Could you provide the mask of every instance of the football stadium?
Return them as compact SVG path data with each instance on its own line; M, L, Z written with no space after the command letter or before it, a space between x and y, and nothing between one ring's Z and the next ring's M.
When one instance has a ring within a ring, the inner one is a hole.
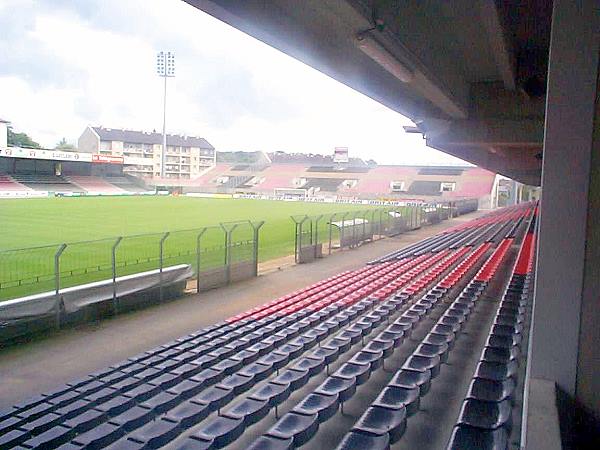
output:
M9 109L1 111L0 130L0 449L92 449L363 450L444 449L448 450L595 449L600 442L600 295L600 171L600 16L595 0L408 2L347 0L273 1L184 0L188 14L206 14L290 56L413 121L395 132L421 135L427 146L461 159L461 164L382 164L345 146L318 153L287 151L236 151L219 149L212 137L170 133L166 129L167 78L174 76L174 56L159 52L157 71L164 80L164 132L87 124L75 144L44 148L13 130Z

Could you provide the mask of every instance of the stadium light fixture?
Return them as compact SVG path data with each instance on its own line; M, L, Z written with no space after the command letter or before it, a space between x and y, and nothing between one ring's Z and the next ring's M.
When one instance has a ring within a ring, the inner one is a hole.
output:
M174 77L175 75L175 53L162 51L157 54L157 73L159 76L164 78L164 90L163 113L163 136L161 162L161 177L164 178L165 176L166 154L167 150L166 127L166 112L167 90L167 78Z
M356 44L358 48L387 71L401 81L405 83L410 83L414 78L414 73L402 63L376 40L371 36L361 32L356 39Z

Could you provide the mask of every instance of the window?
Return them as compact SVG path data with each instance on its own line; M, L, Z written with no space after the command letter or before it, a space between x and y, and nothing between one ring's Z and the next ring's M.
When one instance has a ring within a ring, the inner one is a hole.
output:
M456 184L455 182L442 182L440 185L440 191L443 192L452 192L455 190Z
M390 183L390 187L392 192L401 192L405 191L404 181L391 181Z

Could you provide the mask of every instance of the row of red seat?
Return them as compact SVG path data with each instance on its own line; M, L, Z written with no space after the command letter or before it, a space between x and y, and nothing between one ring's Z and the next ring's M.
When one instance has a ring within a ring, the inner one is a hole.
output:
M478 247L464 260L455 268L439 283L439 287L449 289L456 285L461 278L469 271L470 271L478 260L492 245L489 241L482 244Z
M474 279L477 281L489 282L492 278L496 272L498 268L502 262L508 250L512 244L514 240L513 238L506 238L502 240L502 241L494 251L492 255L480 270Z

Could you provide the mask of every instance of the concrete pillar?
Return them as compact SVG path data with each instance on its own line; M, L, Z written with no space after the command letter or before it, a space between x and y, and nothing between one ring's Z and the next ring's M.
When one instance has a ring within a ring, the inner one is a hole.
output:
M598 370L600 309L599 294L600 257L598 249L600 245L599 189L598 168L598 132L597 91L600 18L597 8L597 0L555 0L551 36L543 162L540 227L532 336L529 357L529 377L554 381L568 395L600 415L600 379L593 373ZM592 172L592 158L596 164Z

